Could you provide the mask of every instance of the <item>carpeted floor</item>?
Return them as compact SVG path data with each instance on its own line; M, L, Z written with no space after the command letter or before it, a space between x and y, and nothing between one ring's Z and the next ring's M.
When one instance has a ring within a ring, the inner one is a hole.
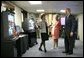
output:
M47 52L45 54L43 51L39 51L38 49L41 41L40 39L36 40L38 41L38 44L30 48L28 48L30 49L26 51L22 56L23 57L83 57L83 42L79 40L76 40L75 45L75 47L73 51L73 55L67 55L64 53L61 52L64 51L64 39L63 38L59 38L58 48L52 49L52 41L50 37L48 41L46 41L46 46ZM42 49L44 49L43 46Z

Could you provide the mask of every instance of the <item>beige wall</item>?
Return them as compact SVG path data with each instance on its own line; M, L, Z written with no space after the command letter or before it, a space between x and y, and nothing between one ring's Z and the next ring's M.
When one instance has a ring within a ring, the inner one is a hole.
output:
M21 27L22 26L21 21L22 23L22 16L21 9L16 6L15 7L15 12L14 10L15 14L15 24L20 26Z
M83 14L80 14L77 16L78 20L78 35L81 41L83 41Z

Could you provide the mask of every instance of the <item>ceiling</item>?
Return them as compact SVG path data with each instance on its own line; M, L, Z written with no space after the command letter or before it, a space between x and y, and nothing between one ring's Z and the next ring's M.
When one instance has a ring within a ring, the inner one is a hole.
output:
M60 10L63 9L68 8L66 7L70 8L72 13L75 14L83 13L83 1L42 1L42 5L30 5L28 1L10 1L20 7L29 12L33 12L36 13L36 10L39 9L44 9L46 11L44 12L55 13L60 13Z

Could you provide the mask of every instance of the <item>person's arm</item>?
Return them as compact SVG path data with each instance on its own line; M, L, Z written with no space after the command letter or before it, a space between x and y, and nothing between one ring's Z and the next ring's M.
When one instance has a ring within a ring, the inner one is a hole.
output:
M73 36L73 34L75 30L75 17L73 16L71 17L72 21L72 24L70 36Z
M47 26L50 28L52 25Z
M59 21L59 30L61 30L61 21Z
M52 27L52 23L47 27L50 28Z
M41 29L41 22L39 22L38 28Z
M38 29L38 26L36 21L35 24L35 28Z

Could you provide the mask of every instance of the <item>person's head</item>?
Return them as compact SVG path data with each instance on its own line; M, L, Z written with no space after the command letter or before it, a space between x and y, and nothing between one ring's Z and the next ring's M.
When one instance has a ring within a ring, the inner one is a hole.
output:
M70 8L66 8L65 11L66 15L69 15L71 13L71 9Z
M34 18L33 17L30 19L34 21Z
M59 14L57 14L55 19L57 20L55 21L59 21L60 17Z
M44 20L45 20L45 14L43 14L42 16L41 14L41 19Z

